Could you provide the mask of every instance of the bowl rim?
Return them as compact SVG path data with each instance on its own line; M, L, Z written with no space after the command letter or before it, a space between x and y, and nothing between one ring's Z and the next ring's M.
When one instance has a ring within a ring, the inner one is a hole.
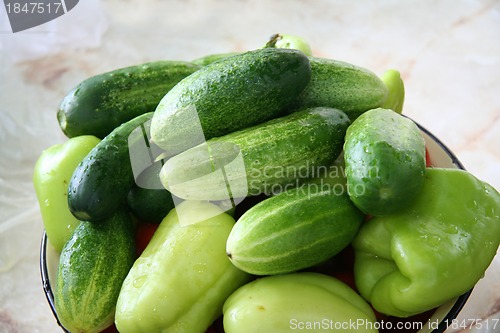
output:
M430 333L441 333L445 331L452 322L459 314L463 307L464 307L474 288L474 287L457 297L455 302L451 308L444 317L440 321L437 328ZM453 152L440 140L428 130L417 122L412 119L419 129L433 140L450 158L452 163L462 170L466 170L464 166Z
M45 229L44 229L41 242L40 249L40 267L42 284L43 288L47 301L56 320L58 325L63 331L63 332L70 333L70 332L66 330L60 321L56 311L54 299L54 295L52 291L52 287L50 281L47 264L46 256L47 252L48 240L47 235Z
M48 271L46 256L47 252L48 239L45 229L44 229L41 241L40 250L40 263L41 279L43 288L47 301L56 320L63 332L70 333L69 331L64 328L58 317L55 306L54 297ZM474 288L472 288L456 298L455 301L444 317L439 322L438 327L431 331L431 333L443 333L458 315L465 305ZM467 170L452 151L447 146L428 130L412 119L404 115L403 116L412 120L417 126L421 132L422 132L432 139L450 158L452 163L457 166L458 169Z
M456 165L457 167L458 168L462 170L466 170L464 166L456 156L447 146L428 130L424 127L414 120L406 116L404 117L406 117L414 122L420 130L432 139L450 158L452 163Z

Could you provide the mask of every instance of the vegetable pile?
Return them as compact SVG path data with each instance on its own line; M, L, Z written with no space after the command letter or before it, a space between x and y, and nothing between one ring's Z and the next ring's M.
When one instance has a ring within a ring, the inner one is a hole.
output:
M343 332L376 332L380 318L427 318L430 311L472 289L492 261L500 244L500 193L465 170L432 167L420 128L403 114L404 84L397 70L388 70L380 77L365 68L337 60L314 57L306 41L296 36L276 34L261 48L247 52L214 54L191 61L160 61L116 70L92 77L79 84L62 101L56 118L68 141L43 151L36 165L33 179L48 240L61 255L53 293L58 320L70 333L113 331L122 333L153 332L287 332L299 329L333 329L339 322Z

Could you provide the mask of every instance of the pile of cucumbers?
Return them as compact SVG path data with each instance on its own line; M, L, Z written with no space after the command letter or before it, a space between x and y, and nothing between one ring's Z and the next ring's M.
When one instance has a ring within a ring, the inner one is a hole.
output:
M225 332L251 332L248 322L258 322L262 330L291 326L291 318L276 324L280 314L284 318L291 312L348 320L350 316L375 321L375 315L365 301L348 286L327 275L302 272L335 256L349 245L367 216L389 214L410 203L423 184L425 165L425 144L416 125L401 114L404 97L404 85L397 71L389 70L380 77L367 69L338 60L314 57L305 41L295 36L274 35L264 47L246 52L211 55L192 61L160 61L117 70L92 77L80 83L62 101L57 116L61 129L71 140L84 136L95 136L96 143L67 176L64 196L69 212L81 223L73 224L62 249L54 294L58 320L70 332L99 332L114 323L119 332L205 332L224 311ZM147 248L137 257L134 250L134 229L143 222L160 224ZM252 297L274 298L275 307L250 308L246 317L236 310ZM296 308L301 301L312 306L308 310ZM44 210L45 195L40 191L38 198ZM44 217L46 226L53 222Z

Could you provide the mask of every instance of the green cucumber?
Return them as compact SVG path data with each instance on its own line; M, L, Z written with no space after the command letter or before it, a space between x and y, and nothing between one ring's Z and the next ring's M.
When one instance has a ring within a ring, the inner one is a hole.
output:
M283 117L274 119L262 124L209 140L205 143L192 148L177 155L166 161L160 173L160 180L171 193L183 199L206 200L221 200L281 192L296 185L298 178L313 178L317 169L330 165L341 152L345 133L350 122L347 116L339 110L328 108L312 108L302 110Z
M352 203L346 191L338 192L334 187L322 186L316 186L309 184L292 189L265 200L252 207L240 217L229 235L226 248L227 253L233 264L240 269L249 273L257 275L269 275L289 273L314 266L336 255L350 243L356 234L364 218L364 214Z
M202 66L206 66L210 64L219 60L227 58L241 53L237 52L229 52L227 53L219 53L211 54L192 60L192 63Z
M365 111L379 107L384 103L387 97L388 91L387 87L377 75L367 69L348 63L332 59L314 57L310 57L311 71L311 79L301 96L300 107L305 107L324 106L336 108L344 111L352 121Z
M147 189L134 185L129 192L127 196L127 204L132 214L142 221L153 223L160 223L162 220L174 206L174 202L171 193L165 189Z
M130 134L137 128L150 120L152 116L152 112L139 116L119 126L97 144L76 168L71 178L68 189L68 205L71 212L77 219L85 221L97 221L110 217L126 200L127 195L134 183L134 175L129 154L129 145L134 144L129 139Z
M79 224L70 238L63 248L59 260L58 273L54 290L54 299L57 316L62 325L70 332L95 333L100 332L112 324L114 320L115 308L121 286L135 259L133 223L127 213L120 210L110 218L98 224L84 221Z
M296 99L309 81L311 72L308 58L301 52L296 50L267 48L251 51L226 58L208 65L184 79L165 95L156 109L151 124L151 136L154 143L171 154L177 153L201 143L211 138L220 136L281 116Z
M70 91L62 101L57 114L57 118L61 129L68 137L72 137L87 134L94 135L102 139L119 125L141 114L154 111L159 102L169 90L185 77L202 67L190 62L167 60L147 63L140 65L123 68L94 76L83 81Z
M344 148L344 153L348 190L351 200L365 213L377 216L391 214L409 205L418 193L424 182L425 170L425 143L417 125L411 120L389 109L378 108L366 112L354 121L347 130Z
M175 205L171 193L162 186L159 179L159 173L162 163L160 161L155 163L140 174L138 179L129 192L127 196L127 205L133 215L142 221L153 223L160 223L163 219ZM139 182L141 186L137 185Z
M159 173L163 164L163 161L157 161L140 173L127 196L127 205L130 209L130 212L141 221L145 221L151 223L160 223L163 219L175 206L174 199L171 193L165 189L160 182Z

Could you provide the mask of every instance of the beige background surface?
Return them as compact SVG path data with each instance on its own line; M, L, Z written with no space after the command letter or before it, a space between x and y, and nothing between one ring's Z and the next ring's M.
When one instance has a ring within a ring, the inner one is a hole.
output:
M500 189L500 72L500 2L495 0L351 1L330 0L312 1L259 0L155 1L84 0L64 16L36 28L14 34L10 30L4 9L0 7L0 333L59 332L42 291L38 262L40 240L43 228L31 183L32 168L42 149L65 140L56 123L55 112L60 101L70 88L89 76L120 67L161 59L191 60L206 54L254 49L263 45L271 34L279 32L301 35L309 41L315 55L347 61L370 69L379 75L389 68L399 69L405 82L407 94L404 112L440 138L474 175ZM500 259L496 259L476 289L459 318L468 319L500 318ZM494 332L483 328L470 330L476 332Z

